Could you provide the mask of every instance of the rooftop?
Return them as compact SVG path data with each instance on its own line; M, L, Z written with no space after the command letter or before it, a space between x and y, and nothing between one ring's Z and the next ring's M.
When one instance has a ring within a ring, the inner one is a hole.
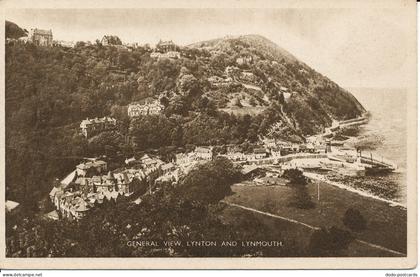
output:
M5 202L6 210L6 211L10 212L11 211L16 208L16 207L20 205L19 203L14 201L8 200Z
M46 30L40 29L34 28L36 29L32 29L32 30L34 34L47 35L52 35L52 30L50 29L51 30Z

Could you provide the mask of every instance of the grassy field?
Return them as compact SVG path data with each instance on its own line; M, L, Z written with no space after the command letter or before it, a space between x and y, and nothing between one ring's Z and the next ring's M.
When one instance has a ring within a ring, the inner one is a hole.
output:
M289 204L294 195L292 187L278 186L267 187L261 186L233 186L234 194L224 200L228 202L238 204L273 214L289 218L317 227L327 227L336 226L344 228L342 221L343 215L348 208L355 208L361 211L367 222L368 227L365 231L358 233L354 233L357 239L382 246L399 252L406 253L406 235L407 231L406 226L407 219L406 210L398 207L391 207L387 204L381 201L361 196L352 192L346 191L324 183L320 183L320 201L317 200L317 186L314 182L308 185L308 193L315 204L315 208L306 210L293 207ZM373 248L369 246L354 242L350 246L346 254L350 256L392 256L392 254ZM305 245L312 230L308 229L304 231L301 226L297 226L293 223L290 223L290 231L294 228L298 228L296 232L297 238L301 240L302 245ZM301 234L301 232L307 232L307 236ZM249 211L243 211L243 213L253 213ZM262 218L266 216L263 215L257 215ZM292 231L285 235L290 236ZM264 219L261 224L265 224ZM277 219L279 221L285 221Z
M294 256L298 257L307 256L306 249L307 243L309 242L308 229L303 226L292 224L288 222L265 216L238 208L229 206L227 206L223 209L222 218L223 221L235 227L238 231L247 233L250 240L265 240L269 241L272 240L283 241L285 253L284 254L280 252L279 255L287 257ZM255 233L252 232L253 229Z

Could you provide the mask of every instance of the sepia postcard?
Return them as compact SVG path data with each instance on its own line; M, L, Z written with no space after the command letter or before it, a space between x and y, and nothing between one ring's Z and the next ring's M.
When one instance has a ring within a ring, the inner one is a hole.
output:
M1 58L2 87L1 108L1 184L0 269L391 269L415 268L417 263L417 106L416 2L412 0L226 1L28 1L2 1Z

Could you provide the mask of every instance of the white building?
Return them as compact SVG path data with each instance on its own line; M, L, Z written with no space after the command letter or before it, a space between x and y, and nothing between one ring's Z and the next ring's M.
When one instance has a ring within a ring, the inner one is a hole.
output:
M88 138L101 132L104 131L115 129L116 125L116 119L109 117L105 117L101 118L96 118L90 119L88 118L82 121L80 125L81 131L82 134L87 138Z
M128 113L129 117L138 117L144 115L156 115L160 114L164 107L163 106L158 100L155 100L155 101L143 104L130 104L128 107Z
M213 148L211 147L196 147L194 151L195 156L199 159L208 160L212 160L213 156Z
M176 51L171 51L164 53L156 52L152 52L150 55L151 58L162 58L179 59L181 57L180 52Z

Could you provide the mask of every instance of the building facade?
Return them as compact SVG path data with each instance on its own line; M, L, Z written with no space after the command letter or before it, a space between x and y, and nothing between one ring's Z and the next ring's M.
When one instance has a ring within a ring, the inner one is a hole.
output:
M160 114L163 109L163 105L157 100L155 101L143 104L130 104L128 107L128 116L131 117L137 117L147 115L156 115Z
M206 160L212 160L213 156L213 148L211 147L196 147L194 151L195 156L199 159Z
M36 45L41 46L52 46L53 42L53 39L52 30L45 30L34 28L36 29L31 29L29 35L30 41Z
M114 35L104 35L102 39L101 38L101 43L103 46L116 45L122 45L122 43L119 37Z
M177 51L177 47L173 42L172 40L168 41L164 41L160 40L156 46L156 50L157 52L166 53L172 51Z
M112 130L116 128L116 119L109 117L104 117L102 118L86 119L81 122L80 127L82 135L88 138L98 134L103 131Z

